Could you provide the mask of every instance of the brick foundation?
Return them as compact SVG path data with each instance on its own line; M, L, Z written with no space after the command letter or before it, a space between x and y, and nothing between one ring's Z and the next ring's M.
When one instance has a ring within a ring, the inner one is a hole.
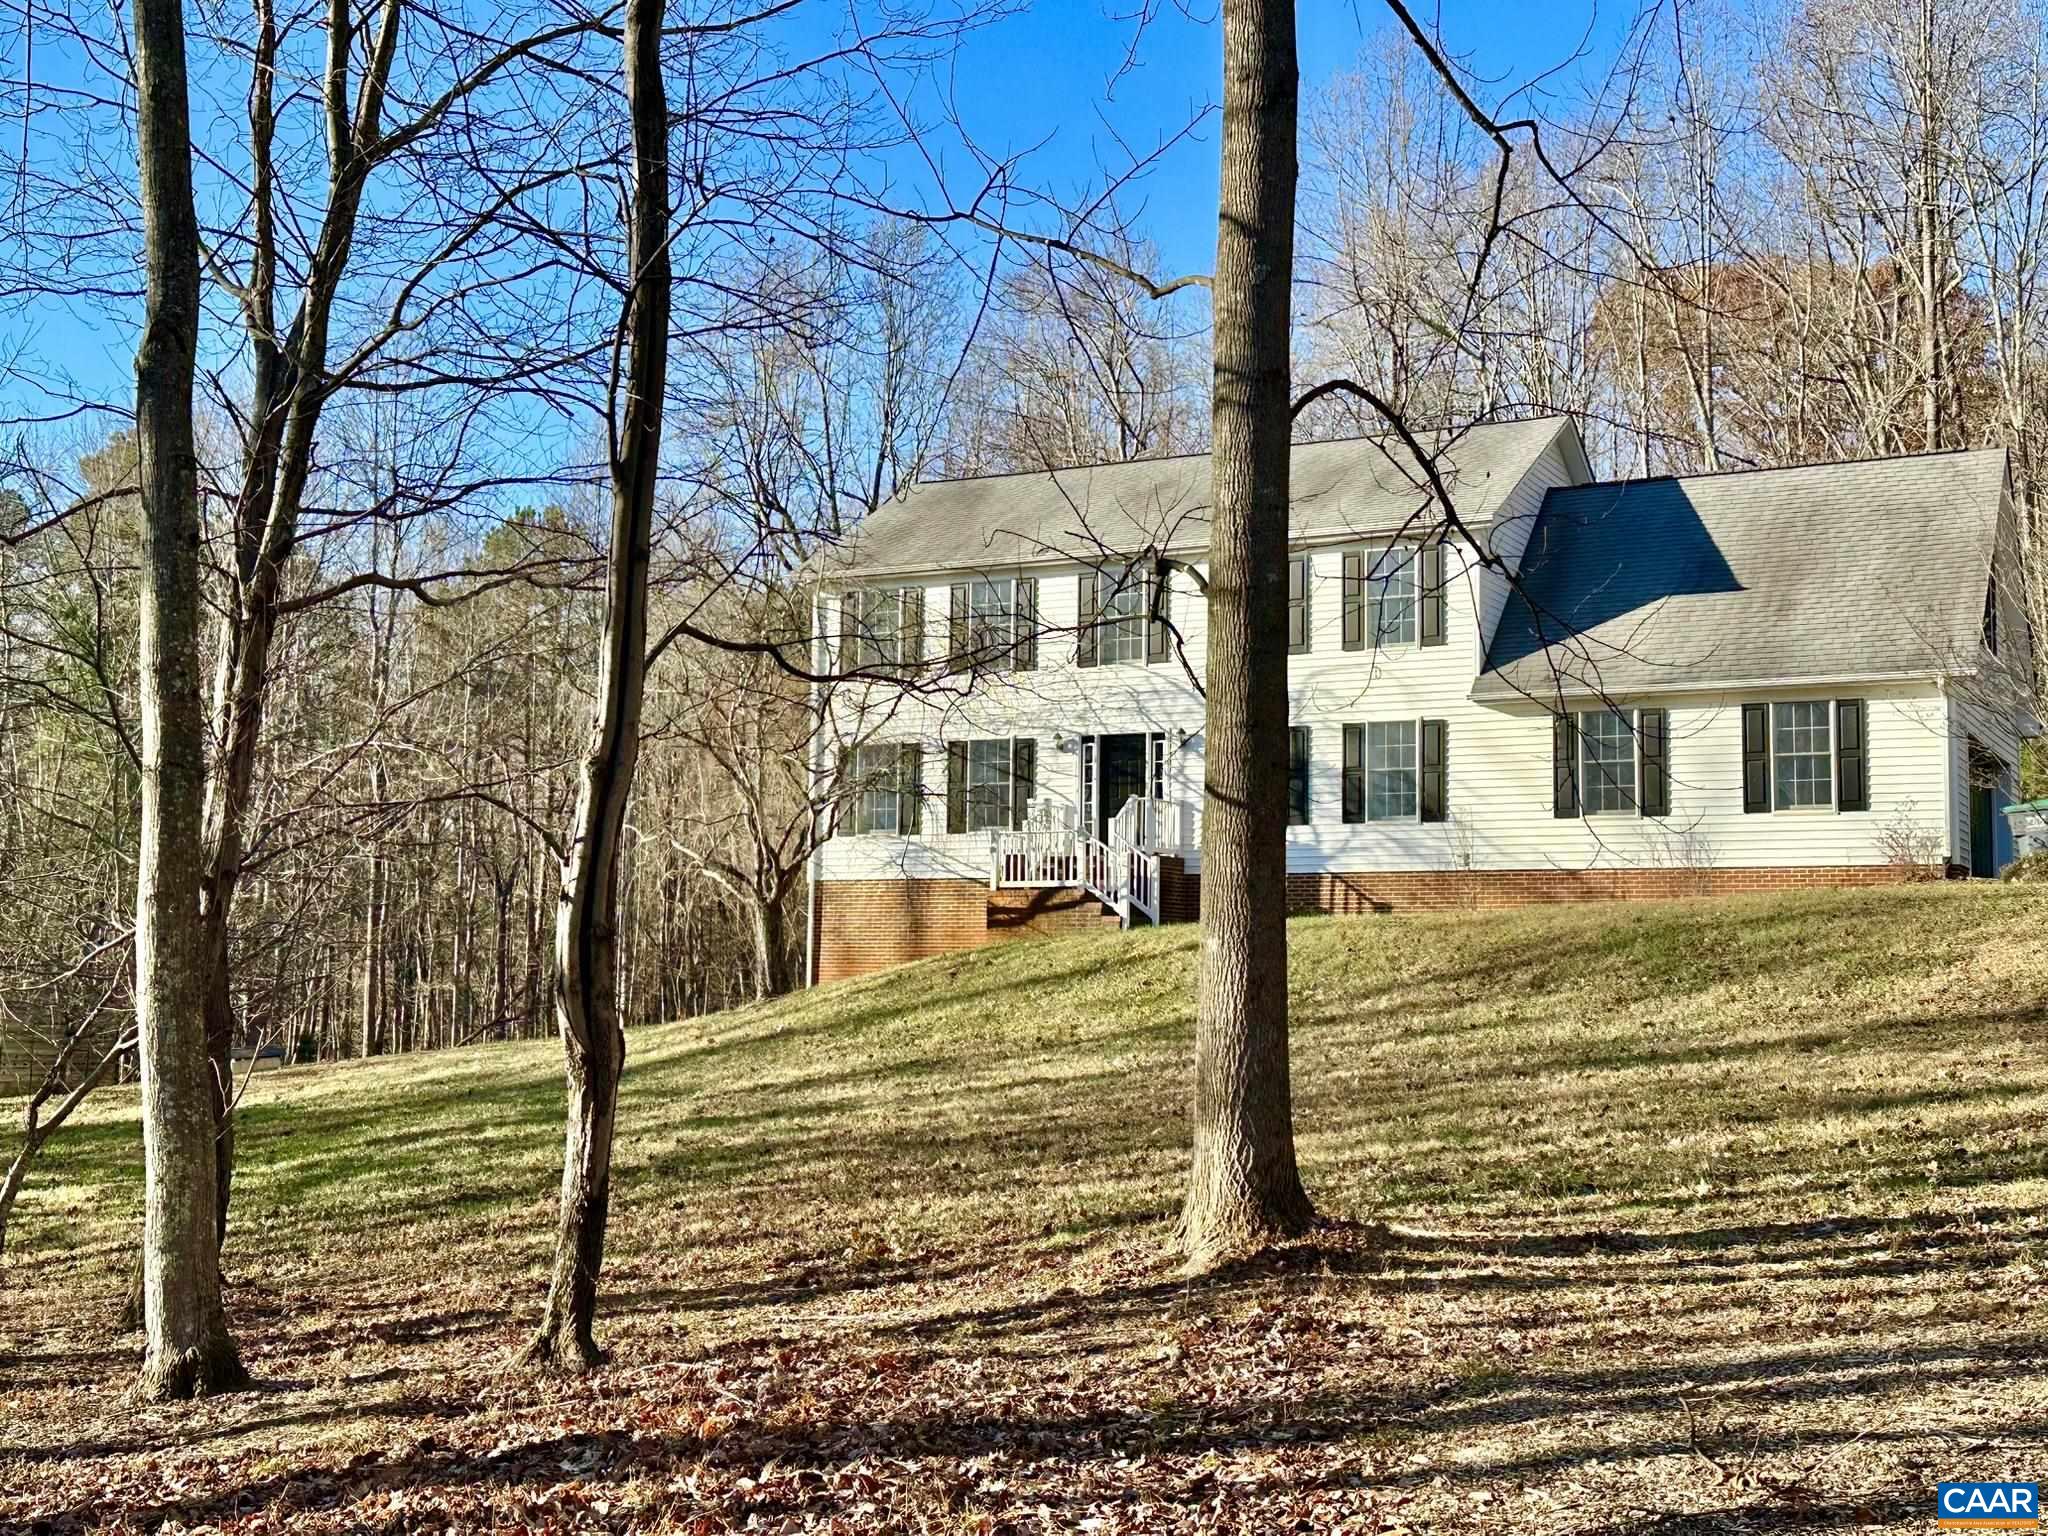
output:
M1553 903L1660 899L1838 887L1864 887L1901 883L1905 873L1888 865L1687 869L1420 871L1414 872L1291 874L1286 879L1290 914L1346 914L1497 908Z
M880 879L821 882L817 888L815 981L830 981L862 975L924 958L1006 940L1099 930L1105 923L1105 908L1093 897L1072 889L990 891L984 883L965 880Z
M1424 871L1288 875L1289 915L1382 913L1497 908L1550 903L1655 899L1840 887L1869 887L1900 883L1912 874L1891 865L1686 869ZM1105 925L1104 909L1094 898L1076 890L990 890L974 881L885 879L823 882L817 887L817 982L857 976L922 958L1009 939L1096 930ZM1161 913L1166 924L1198 921L1200 878L1171 856L1161 859Z

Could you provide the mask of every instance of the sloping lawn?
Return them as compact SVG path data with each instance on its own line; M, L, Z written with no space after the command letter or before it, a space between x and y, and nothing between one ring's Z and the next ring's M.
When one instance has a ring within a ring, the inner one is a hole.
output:
M1194 929L1011 944L631 1037L601 1334L616 1363L584 1381L504 1374L542 1299L560 1154L560 1048L545 1042L262 1076L244 1109L229 1263L231 1313L259 1389L189 1407L139 1410L120 1400L138 1350L110 1324L139 1218L134 1097L108 1091L37 1170L0 1275L0 1527L360 1531L511 1529L951 1531L1787 1531L1862 1525L1927 1530L1936 1481L2048 1477L2048 894L1973 886L1420 918L1307 919L1292 926L1297 1118L1305 1177L1331 1225L1275 1260L1190 1282L1164 1257L1185 1160Z

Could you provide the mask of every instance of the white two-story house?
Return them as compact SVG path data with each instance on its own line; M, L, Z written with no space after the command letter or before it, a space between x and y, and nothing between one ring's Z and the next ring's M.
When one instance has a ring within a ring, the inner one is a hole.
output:
M1397 443L1360 439L1297 446L1292 465L1288 738L1289 902L1294 911L1362 912L1879 882L1926 870L1988 876L2010 855L2001 806L2014 797L2021 736L2031 732L2032 662L2004 454L1993 451L1635 481L1595 482L1573 423L1550 418L1477 426L1436 452L1452 516ZM834 830L812 859L811 976L826 980L1007 936L1081 925L1191 920L1199 911L1208 463L1195 457L922 484L872 517L820 573L820 651L856 679L819 690L814 770L842 786Z

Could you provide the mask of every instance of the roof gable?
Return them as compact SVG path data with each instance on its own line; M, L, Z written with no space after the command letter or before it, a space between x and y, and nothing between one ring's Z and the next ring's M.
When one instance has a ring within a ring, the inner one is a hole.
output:
M1985 580L1990 568L2006 478L2002 449L1850 463L1587 485L1553 490L1547 496L1474 693L1478 697L1553 696L1560 690L1620 694L1695 683L1925 675L1975 664Z

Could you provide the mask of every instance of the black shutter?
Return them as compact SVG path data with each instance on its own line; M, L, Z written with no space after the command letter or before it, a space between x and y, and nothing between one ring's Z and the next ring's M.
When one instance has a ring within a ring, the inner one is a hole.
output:
M1342 821L1347 824L1364 823L1366 819L1365 775L1365 751L1366 729L1363 725L1346 725L1342 727L1343 755Z
M964 742L948 743L947 790L947 830L949 834L958 834L967 832L967 777L968 744Z
M1079 630L1077 664L1083 667L1096 666L1098 658L1098 636L1096 626L1099 614L1098 573L1083 572L1079 578L1078 591Z
M1304 654L1310 652L1308 597L1310 557L1298 554L1288 560L1288 645L1290 654Z
M953 584L949 590L949 613L948 666L951 671L958 672L970 670L973 662L969 656L970 636L970 592L967 584Z
M1579 815L1579 799L1577 781L1577 725L1574 715L1564 713L1553 717L1553 733L1554 815L1560 819Z
M1447 723L1439 719L1423 719L1420 724L1419 820L1423 822L1444 822L1447 818Z
M1148 619L1146 662L1155 663L1170 660L1172 653L1172 640L1169 616L1170 581L1167 568L1161 562L1148 573L1145 585Z
M1015 623L1014 668L1022 671L1036 670L1038 659L1037 584L1036 578L1017 578L1014 590Z
M859 592L847 592L841 596L839 607L839 643L838 668L842 673L856 670L860 664L859 647L857 643L859 616Z
M1668 712L1662 709L1644 709L1637 712L1637 732L1640 750L1641 776L1640 813L1647 818L1668 816L1670 806Z
M1745 813L1765 813L1771 810L1770 721L1769 704L1744 704L1742 714L1743 792Z
M1288 824L1305 826L1310 820L1310 733L1308 727L1290 727L1289 733Z
M1384 632L1382 611L1386 585L1385 578L1391 573L1395 550L1375 550L1368 558L1364 581L1364 643L1375 651L1379 648Z
M1342 555L1342 648L1348 651L1362 650L1365 645L1365 583L1364 560L1361 554L1353 552Z
M899 591L899 665L902 672L909 673L918 668L923 661L925 633L924 588L907 586Z
M898 831L904 835L914 835L921 832L922 775L922 747L917 744L906 744L899 749L898 770Z
M1013 830L1020 830L1025 826L1028 803L1035 793L1035 738L1016 738L1012 740L1011 761L1011 823Z
M1430 542L1421 550L1420 575L1421 594L1420 643L1425 646L1440 646L1447 642L1446 599L1444 576L1444 546L1439 542Z
M1836 700L1837 807L1841 812L1869 810L1865 704L1861 699Z

